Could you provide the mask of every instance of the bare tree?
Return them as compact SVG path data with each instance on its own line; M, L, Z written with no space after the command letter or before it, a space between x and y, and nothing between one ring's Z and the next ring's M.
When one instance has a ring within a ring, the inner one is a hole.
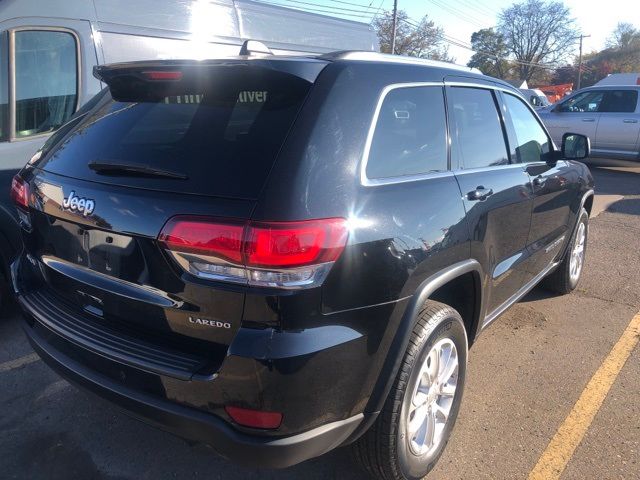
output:
M570 11L561 1L525 0L501 11L499 18L498 31L503 35L508 49L518 63L516 71L520 79L529 81L542 68L535 65L544 63L551 64L565 60L574 49L578 32L575 21L570 15Z
M443 30L425 16L418 24L410 19L405 11L399 10L397 16L396 41L395 50L396 54L447 61L454 61L448 54L448 49L442 38ZM381 51L385 53L391 53L391 48L393 27L392 12L388 11L374 19L373 24L380 42Z
M636 29L631 23L619 22L607 41L607 47L617 49L626 49L636 47L640 47L640 29Z

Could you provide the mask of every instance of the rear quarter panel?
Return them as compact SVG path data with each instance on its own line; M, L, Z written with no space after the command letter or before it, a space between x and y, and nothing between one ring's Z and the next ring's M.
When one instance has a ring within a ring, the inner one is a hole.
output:
M447 72L437 68L427 68L410 65L389 65L365 62L357 63L336 62L327 66L320 75L271 173L252 218L258 220L298 220L312 218L344 217L349 220L350 230L348 246L324 284L322 298L322 312L328 313L394 301L412 295L421 281L443 267L469 257L468 231L464 220L465 212L459 188L453 174L412 182L373 186L361 186L358 172L368 133L379 97L384 87L397 83L424 82L441 82Z

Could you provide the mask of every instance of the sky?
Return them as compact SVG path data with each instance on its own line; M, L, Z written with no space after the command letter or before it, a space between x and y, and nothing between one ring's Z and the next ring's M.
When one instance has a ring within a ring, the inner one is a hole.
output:
M483 1L465 0L398 0L398 8L405 10L412 19L420 19L426 14L438 25L442 27L448 36L469 44L472 33L480 29L495 26L498 12L512 4L515 0L487 0ZM640 29L640 0L564 0L565 5L569 7L582 33L592 37L584 38L584 52L602 49L611 33L619 22L630 22ZM353 16L347 18L368 23L379 7L380 11L393 9L393 0L294 0L272 0L284 4L295 5L301 8L315 8L312 5ZM449 52L459 64L466 64L473 52L457 46L449 45ZM576 43L576 55L579 48Z

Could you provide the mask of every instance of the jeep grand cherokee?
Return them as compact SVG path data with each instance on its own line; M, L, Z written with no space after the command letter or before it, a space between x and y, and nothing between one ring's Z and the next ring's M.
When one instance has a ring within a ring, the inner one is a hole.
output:
M11 192L21 219L25 249L12 267L14 287L26 318L25 329L36 352L64 377L103 396L136 417L195 441L206 442L230 460L282 468L350 443L355 457L373 476L382 479L417 479L429 472L444 449L458 413L465 381L468 348L481 331L540 281L563 294L575 288L582 272L593 193L592 176L578 160L589 154L588 138L568 133L559 151L534 112L512 86L449 64L344 51L316 58L279 56L201 61L157 61L96 67L95 75L109 87L54 135L15 178Z

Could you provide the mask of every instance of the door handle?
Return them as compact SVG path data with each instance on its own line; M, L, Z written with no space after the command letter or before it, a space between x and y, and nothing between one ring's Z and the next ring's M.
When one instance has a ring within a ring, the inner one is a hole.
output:
M533 185L537 187L543 187L546 181L546 178L545 178L540 175L533 179Z
M475 190L471 191L466 194L468 200L475 201L483 201L485 200L494 193L492 189L488 189L483 186L478 186Z
M585 122L595 122L595 119L591 118L583 118L582 121Z
M638 123L638 120L636 119L624 119L623 122L626 123Z

